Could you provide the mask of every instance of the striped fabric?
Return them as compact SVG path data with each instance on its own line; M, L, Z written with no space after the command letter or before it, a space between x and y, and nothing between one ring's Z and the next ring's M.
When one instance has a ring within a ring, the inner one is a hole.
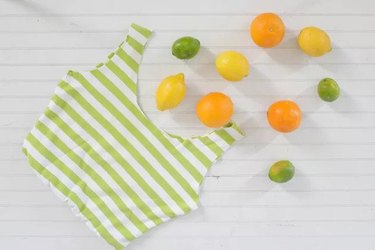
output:
M152 33L147 29L132 23L125 41L108 57L106 62L89 71L69 71L65 78L59 83L46 109L24 141L23 150L30 164L45 183L73 208L76 214L83 218L87 225L116 249L122 249L132 240L140 236L157 225L197 208L200 185L208 169L235 141L244 136L234 122L203 136L185 138L170 134L155 126L144 114L137 102L137 77L142 55L147 41Z

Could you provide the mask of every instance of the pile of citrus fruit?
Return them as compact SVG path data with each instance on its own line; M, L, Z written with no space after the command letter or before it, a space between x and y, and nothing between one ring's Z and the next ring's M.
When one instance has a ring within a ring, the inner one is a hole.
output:
M196 105L196 114L200 121L205 125L212 128L216 128L223 127L231 121L232 115L234 110L233 103L230 97L220 92L212 92L202 97ZM254 43L258 46L264 48L271 48L280 44L284 38L285 32L285 26L281 17L273 13L263 13L254 18L250 25L249 33ZM267 112L267 118L270 126L277 131L283 133L288 133L294 131L300 126L302 118L302 112L298 104L291 100L279 100L270 105ZM240 81L249 75L250 64L245 56L239 52L230 50L221 52L216 58L215 63L216 69L219 75L226 80L232 82ZM156 100L157 108L162 111L177 107L184 99L186 91L185 79L184 74L179 73L167 77L161 82L156 92ZM300 49L307 55L313 57L318 57L330 52L332 48L330 37L326 32L317 27L304 27L299 34L297 40ZM176 58L185 60L190 59L197 55L200 49L200 41L196 38L187 36L177 39L172 46L172 53ZM295 169L291 162L286 160L282 160L275 163L270 167L269 174L269 178L273 181L281 183L288 181L293 177ZM319 96L323 101L330 102L334 101L340 96L340 88L336 81L330 78L324 78L317 84L317 92Z

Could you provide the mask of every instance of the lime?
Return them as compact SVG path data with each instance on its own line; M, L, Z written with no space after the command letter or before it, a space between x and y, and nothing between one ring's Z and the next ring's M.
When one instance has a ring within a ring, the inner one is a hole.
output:
M173 45L172 48L172 54L176 57L180 59L190 59L194 57L199 51L200 47L200 41L197 39L193 37L185 36L187 37L182 37L176 40Z
M340 93L340 88L336 81L330 78L325 78L321 80L318 85L318 93L320 97L323 101L329 102L333 102L334 101L339 97Z
M282 160L277 162L272 165L269 171L269 178L273 181L275 182L282 183L286 182L293 178L295 170L294 166L293 165L290 161L286 160Z

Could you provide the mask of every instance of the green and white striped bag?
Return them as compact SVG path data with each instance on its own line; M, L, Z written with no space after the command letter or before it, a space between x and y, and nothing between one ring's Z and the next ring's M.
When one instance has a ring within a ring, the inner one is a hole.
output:
M199 197L199 189L205 175L213 163L237 140L244 136L235 122L202 136L186 138L170 134L159 128L146 117L137 102L137 93L138 71L146 43L152 34L150 30L132 23L124 42L109 56L106 62L89 71L70 71L58 85L46 109L24 141L23 150L30 164L44 182L58 195L71 206L75 213L81 217L91 229L117 249L121 249L133 240L157 225L197 208Z

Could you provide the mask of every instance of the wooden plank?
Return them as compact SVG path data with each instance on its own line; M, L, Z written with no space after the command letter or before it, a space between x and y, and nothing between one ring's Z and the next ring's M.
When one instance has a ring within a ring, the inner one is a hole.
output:
M96 14L88 15L75 15L69 16L69 22L66 17L56 16L45 16L41 15L33 16L0 16L2 22L0 22L0 32L23 33L35 33L40 32L44 33L75 32L124 32L130 23L134 22L151 27L160 32L167 32L171 30L203 30L207 32L228 30L231 31L236 30L247 31L251 20L256 16L253 14L241 14L235 15L215 14L207 13L207 15L184 15L172 14L164 16L157 13L153 15L141 15L137 16L121 14L105 15ZM299 30L302 24L313 25L324 28L325 30L334 32L341 31L373 31L373 16L359 15L353 16L327 15L323 15L318 18L314 15L296 15L291 13L282 15L283 20L289 30Z
M373 14L375 10L371 0L361 0L359 5L358 2L334 0L330 1L319 0L307 3L300 0L289 1L285 0L274 2L269 2L237 1L230 4L226 1L222 0L215 1L214 9L211 1L205 1L193 0L182 8L180 4L174 1L164 0L157 2L150 2L140 1L129 4L119 0L113 0L110 4L99 1L93 2L89 0L84 0L77 2L73 0L68 0L63 3L58 1L38 0L31 0L27 2L18 2L0 1L0 7L3 15L20 15L24 14L41 15L52 15L95 14L110 15L114 13L128 14L134 16L145 14L174 15L178 14L203 15L210 13L219 14L223 13L232 14L245 13L256 13L268 11L275 11L273 12L300 14L333 15L338 14L350 16L352 14L360 15Z

